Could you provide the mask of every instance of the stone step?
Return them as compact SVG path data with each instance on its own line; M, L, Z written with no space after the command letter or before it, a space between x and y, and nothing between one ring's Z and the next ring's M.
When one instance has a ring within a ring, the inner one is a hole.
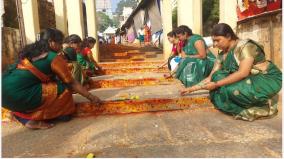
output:
M154 73L150 72L148 73L133 73L129 74L113 75L106 75L94 77L93 76L90 82L90 89L99 88L109 88L114 87L112 88L121 87L147 86L154 85L167 85L172 83L176 80L172 78L168 79L166 79L163 77L164 73Z
M84 97L78 94L72 94L77 107L75 115L78 117L82 117L95 115L118 114L131 113L144 112L167 111L175 110L188 109L191 111L213 109L213 106L208 97L209 97L208 91L198 91L185 96L180 96L178 91L181 87L181 85L175 82L174 83L167 85L141 86L132 87L110 88L102 88L98 89L90 90L91 93L99 97L103 101L102 105L98 107L90 102ZM9 111L2 108L2 121L11 121L11 117Z
M100 61L107 62L113 62L122 60L125 61L143 61L153 59L163 59L162 54L163 53L161 49L156 49L158 48L150 46L144 47L116 45L106 45L102 44L104 45L100 45L100 50L105 54L100 55Z
M157 60L158 61L163 60L163 55L161 54L155 54L157 55L149 54L146 54L142 55L138 55L132 56L134 55L130 56L128 54L128 56L112 57L108 57L100 59L100 62L141 62Z
M139 66L135 67L119 67L119 66L115 68L111 68L103 69L103 73L101 74L108 75L116 75L120 74L137 73L145 73L149 72L160 73L165 73L169 72L167 68L166 67L160 68L159 69L156 67L151 66L149 67L143 67L145 66L137 67Z
M132 61L128 62L102 62L98 64L103 68L114 68L119 66L120 67L139 67L143 66L150 67L148 66L156 67L162 64L165 61L146 61L140 62L142 61L135 62Z
M173 84L169 85L145 86L134 87L114 88L106 88L91 90L90 92L98 97L103 100L103 104L98 107L94 104L90 103L87 99L78 94L73 95L74 99L77 104L77 109L76 116L80 117L96 115L115 114L142 112L165 111L173 110L186 109L194 110L199 109L212 109L213 107L208 97L209 96L208 91L199 91L186 96L180 96L178 91L181 86L177 84Z

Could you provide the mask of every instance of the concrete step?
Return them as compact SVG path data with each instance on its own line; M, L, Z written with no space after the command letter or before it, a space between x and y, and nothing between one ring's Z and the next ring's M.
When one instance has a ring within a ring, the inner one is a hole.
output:
M162 61L147 61L140 62L142 61L132 62L134 61L130 62L129 61L127 62L117 62L103 63L99 63L103 70L103 74L106 75L117 75L121 74L138 73L165 73L170 71L166 68L168 67L159 68L158 70L158 66L159 66L164 62Z
M106 69L107 68L114 68L119 66L120 67L138 67L136 66L140 67L143 66L150 67L148 66L156 67L162 64L165 61L145 61L141 62L141 61L136 62L130 61L131 62L127 61L129 62L102 62L98 64L101 66L101 67Z
M93 76L90 82L90 89L99 88L106 88L127 87L141 86L160 85L167 85L172 83L176 80L172 78L168 79L166 79L163 77L164 73L154 73L150 72L148 73L133 73L129 74L113 75L106 75L94 77Z
M153 59L163 59L162 54L162 50L158 49L155 47L150 46L144 47L117 45L106 45L102 44L104 45L100 45L100 51L104 53L100 55L100 61L107 62L113 62L122 60L125 61L143 61Z
M182 86L176 82L172 82L171 84L165 85L141 86L131 87L109 88L103 88L90 90L91 93L99 97L103 101L102 105L98 107L90 102L84 97L78 94L73 94L74 100L77 106L75 116L79 117L83 117L96 115L117 114L129 113L146 112L166 111L186 109L191 111L202 110L212 110L213 106L208 97L209 97L208 91L198 91L186 96L179 96L179 90ZM2 121L11 121L11 117L9 111L2 108Z
M100 62L137 62L137 61L141 62L157 60L163 60L163 55L161 54L151 54L135 55L129 55L129 54L126 56L119 56L115 57L110 55L104 58L100 59Z
M111 68L103 69L103 74L106 75L116 75L120 74L137 73L145 73L149 72L160 73L165 73L169 72L167 68L162 68L158 69L157 67L149 66L151 67L140 66L142 67L136 66L138 67L119 67L119 66L115 68Z
M96 105L92 104L85 98L78 94L73 95L74 99L77 104L77 109L76 116L82 117L85 116L113 114L131 113L140 112L166 111L184 109L196 110L197 109L212 109L213 107L208 97L209 96L208 91L202 91L196 92L186 96L180 96L178 91L181 86L177 84L173 84L169 85L143 86L135 87L113 88L102 88L89 91L103 100L103 104L98 107Z

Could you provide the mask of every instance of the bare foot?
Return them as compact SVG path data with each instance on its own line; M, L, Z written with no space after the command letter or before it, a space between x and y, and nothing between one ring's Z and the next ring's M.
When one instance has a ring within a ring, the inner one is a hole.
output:
M25 124L25 128L26 127L30 129L48 129L53 127L54 125L55 124L46 123L48 122L40 121L31 120L29 121Z

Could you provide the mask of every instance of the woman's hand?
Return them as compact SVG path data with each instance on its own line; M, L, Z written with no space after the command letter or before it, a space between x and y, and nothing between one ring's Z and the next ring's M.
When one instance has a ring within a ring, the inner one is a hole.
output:
M96 75L100 75L104 73L104 71L101 66L96 66L95 69L96 69L95 72Z
M191 93L200 89L202 88L200 87L196 85L191 87L185 88L180 89L180 95L184 96L186 94Z
M91 102L92 104L96 104L96 106L98 106L102 104L102 102L98 97L91 94L88 96L88 98Z
M102 102L98 97L93 95L89 92L77 81L73 79L73 80L70 84L71 88L76 92L88 99L89 99L91 103L97 105L95 106L99 106Z
M215 82L210 82L204 86L203 87L204 89L209 90L213 90L219 87L217 85Z
M190 93L190 88L183 88L179 90L180 94L180 95L184 96L185 94Z
M209 77L205 78L203 81L199 82L202 83L206 85L207 84L211 82L211 77Z
M181 53L181 57L184 59L188 56L186 54L183 50Z
M219 87L217 85L215 82L210 82L202 86L200 86L196 85L191 87L185 88L180 89L180 93L182 96L186 94L191 93L198 90L204 89L209 90L213 90Z
M98 66L98 70L100 71L104 71L103 70L101 66Z

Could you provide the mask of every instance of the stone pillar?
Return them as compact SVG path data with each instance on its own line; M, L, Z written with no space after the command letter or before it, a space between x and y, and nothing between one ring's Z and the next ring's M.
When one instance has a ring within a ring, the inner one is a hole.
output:
M1 28L4 27L3 20L3 14L5 13L4 6L4 0L0 0L0 11L1 21L0 26L1 24ZM2 33L0 34L2 35ZM1 36L1 37L2 37L3 36Z
M171 31L172 31L172 13L171 0L161 0L161 7L162 17L163 35L163 51L164 59L166 59L170 56L172 47L172 43L171 45L167 38L167 33Z
M98 62L99 58L99 40L97 34L97 27L96 10L96 2L93 0L85 0L86 9L87 23L88 36L94 37L97 41L96 44L92 50L93 55L94 59Z
M53 1L54 3L55 16L56 24L56 28L60 30L64 33L65 36L68 35L67 21L66 12L66 7L65 0L55 0Z
M66 3L67 12L68 30L69 35L73 34L77 34L78 35L82 38L84 38L83 16L82 7L82 0L68 0L68 3Z
M202 0L179 0L177 1L178 21L178 26L182 25L186 25L190 28L192 29L193 33L199 34L202 35Z
M237 4L237 0L220 0L219 3L220 13L219 11L220 17L219 23L226 23L231 26L234 31L236 31L237 23L237 15L236 10Z
M22 10L23 14L24 24L26 39L27 44L35 42L36 38L36 34L40 32L39 22L38 11L38 7L37 0L22 0Z

